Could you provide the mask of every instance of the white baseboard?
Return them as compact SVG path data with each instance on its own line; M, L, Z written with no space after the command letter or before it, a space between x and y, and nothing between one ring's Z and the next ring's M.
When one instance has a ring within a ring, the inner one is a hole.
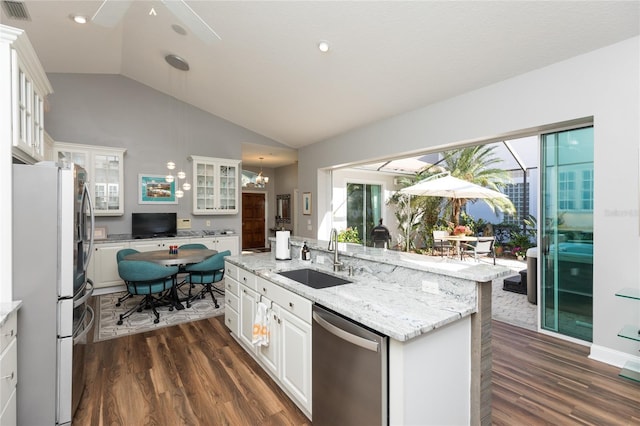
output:
M95 296L106 294L120 292L128 290L124 284L122 285L113 286L107 287L95 288L93 294Z
M611 365L622 368L626 362L630 361L640 363L640 357L634 355L593 344L591 347L589 358Z

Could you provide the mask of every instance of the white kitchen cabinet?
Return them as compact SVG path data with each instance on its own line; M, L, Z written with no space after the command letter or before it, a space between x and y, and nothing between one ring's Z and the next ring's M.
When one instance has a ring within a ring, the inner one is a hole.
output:
M257 358L262 362L263 366L275 376L278 377L280 373L281 365L281 326L282 322L278 305L273 304L271 300L263 297L261 301L271 308L268 312L270 321L269 333L270 333L269 345L265 346L257 346Z
M18 379L17 372L17 312L15 311L8 315L0 330L0 425L5 426L15 425L17 409L16 402L16 387Z
M257 292L242 284L240 285L239 300L240 298L239 324L239 338L250 352L255 353L255 347L252 343L252 339L253 327L258 298Z
M239 333L239 312L240 308L239 293L239 283L233 278L229 274L225 273L225 324L233 334L237 336Z
M121 285L124 284L118 273L118 269L116 257L118 251L129 247L129 242L119 242L117 243L103 243L95 245L88 270L88 276L92 279L95 289Z
M225 318L225 322L245 350L254 356L257 361L274 379L301 409L310 415L312 401L311 394L312 390L311 375L312 356L311 352L312 338L311 315L312 302L248 271L226 262L225 267L225 280L239 289L239 306L238 311L239 325L234 324L232 311L230 319ZM253 346L252 341L253 325L255 321L257 304L261 301L270 307L270 341L268 346Z
M281 345L280 347L282 352L280 378L285 388L310 412L312 403L311 392L311 363L312 335L311 324L304 322L298 317L290 313L285 309L280 309L280 316L281 322L280 327Z
M220 252L227 250L231 251L231 255L236 255L240 253L239 237L234 235L232 236L224 236L206 236L202 238L193 238L189 241L192 243L200 243L205 245L209 249L216 250Z
M6 26L0 25L0 78L2 87L7 89L7 96L2 96L1 102L7 102L2 107L2 111L6 111L0 124L8 132L2 136L7 136L7 140L11 140L14 156L29 164L44 160L45 139L44 132L44 106L45 98L54 91L26 34L23 30Z
M196 156L189 157L193 164L193 215L200 215L238 214L239 209L239 187L240 183L239 160L224 159Z
M89 182L92 187L93 200L96 216L122 216L124 212L124 155L127 149L60 142L53 142L53 160L62 162L78 164L86 169L89 175Z
M264 365L271 369L270 364L276 356L274 365L278 366L276 375L285 389L306 411L311 412L311 347L312 341L311 322L312 302L288 290L258 276L256 284L257 291L264 300L269 300L272 307L272 314L276 316L276 321L271 321L271 332L274 337L270 343L278 348L266 350L264 356Z
M190 243L191 240L187 238L171 238L167 239L143 239L135 241L130 242L129 247L135 249L139 251L149 251L160 250L164 249L169 250L170 245L175 245L179 246L181 245Z

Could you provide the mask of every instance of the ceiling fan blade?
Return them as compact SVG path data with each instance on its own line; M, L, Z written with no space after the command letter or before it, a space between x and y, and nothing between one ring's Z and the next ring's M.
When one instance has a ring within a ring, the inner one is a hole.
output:
M131 0L104 0L101 5L91 19L92 22L105 27L114 27L119 23L131 4Z
M186 26L191 30L191 32L207 44L211 44L217 40L221 40L221 38L196 12L183 0L162 0L162 3Z

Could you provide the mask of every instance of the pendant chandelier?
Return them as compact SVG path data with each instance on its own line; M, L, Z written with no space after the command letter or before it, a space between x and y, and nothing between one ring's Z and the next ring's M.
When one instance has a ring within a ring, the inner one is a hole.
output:
M176 180L176 189L175 194L176 198L182 198L184 195L184 191L189 191L191 188L191 184L186 179L186 174L182 169L174 176L172 171L176 169L176 163L172 161L168 161L166 166L170 173L166 175L165 180L168 183L172 183ZM189 64L182 58L174 54L170 54L165 57L166 62L174 68L181 71L189 71ZM182 116L183 126L185 117ZM186 91L186 81L184 90ZM184 106L181 110L185 110ZM177 141L179 138L176 138ZM180 182L184 180L184 182Z
M269 179L270 178L263 175L262 165L263 157L260 157L261 164L260 171L255 180L256 187L257 186L261 188L264 188L267 183L268 185Z

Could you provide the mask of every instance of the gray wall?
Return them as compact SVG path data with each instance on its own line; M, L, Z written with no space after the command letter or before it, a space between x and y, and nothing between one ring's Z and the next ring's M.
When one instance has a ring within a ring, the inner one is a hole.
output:
M636 356L639 343L616 336L624 324L640 324L639 302L615 297L615 292L624 287L640 287L639 180L639 147L640 38L634 38L416 110L374 123L299 150L299 190L313 192L316 203L312 218L313 228L301 230L307 236L327 239L331 225L331 198L327 191L329 183L325 169L367 159L388 157L432 148L437 151L452 145L507 138L521 132L533 133L545 127L554 128L559 123L593 117L595 145L594 220L594 314L592 357L616 364Z
M249 143L285 147L276 142L184 103L125 77L116 75L62 74L47 74L55 91L49 98L50 108L45 117L47 132L57 141L127 148L124 164L125 215L120 217L98 218L97 226L107 226L110 234L130 233L132 212L177 212L179 218L192 218L192 230L206 229L205 222L208 218L212 223L210 229L234 229L239 233L241 229L241 214L233 215L195 216L191 214L192 206L191 190L187 192L177 205L138 205L138 173L167 174L166 161L173 160L187 172L188 179L192 179L191 164L186 158L191 154L218 158L241 159L241 143Z

